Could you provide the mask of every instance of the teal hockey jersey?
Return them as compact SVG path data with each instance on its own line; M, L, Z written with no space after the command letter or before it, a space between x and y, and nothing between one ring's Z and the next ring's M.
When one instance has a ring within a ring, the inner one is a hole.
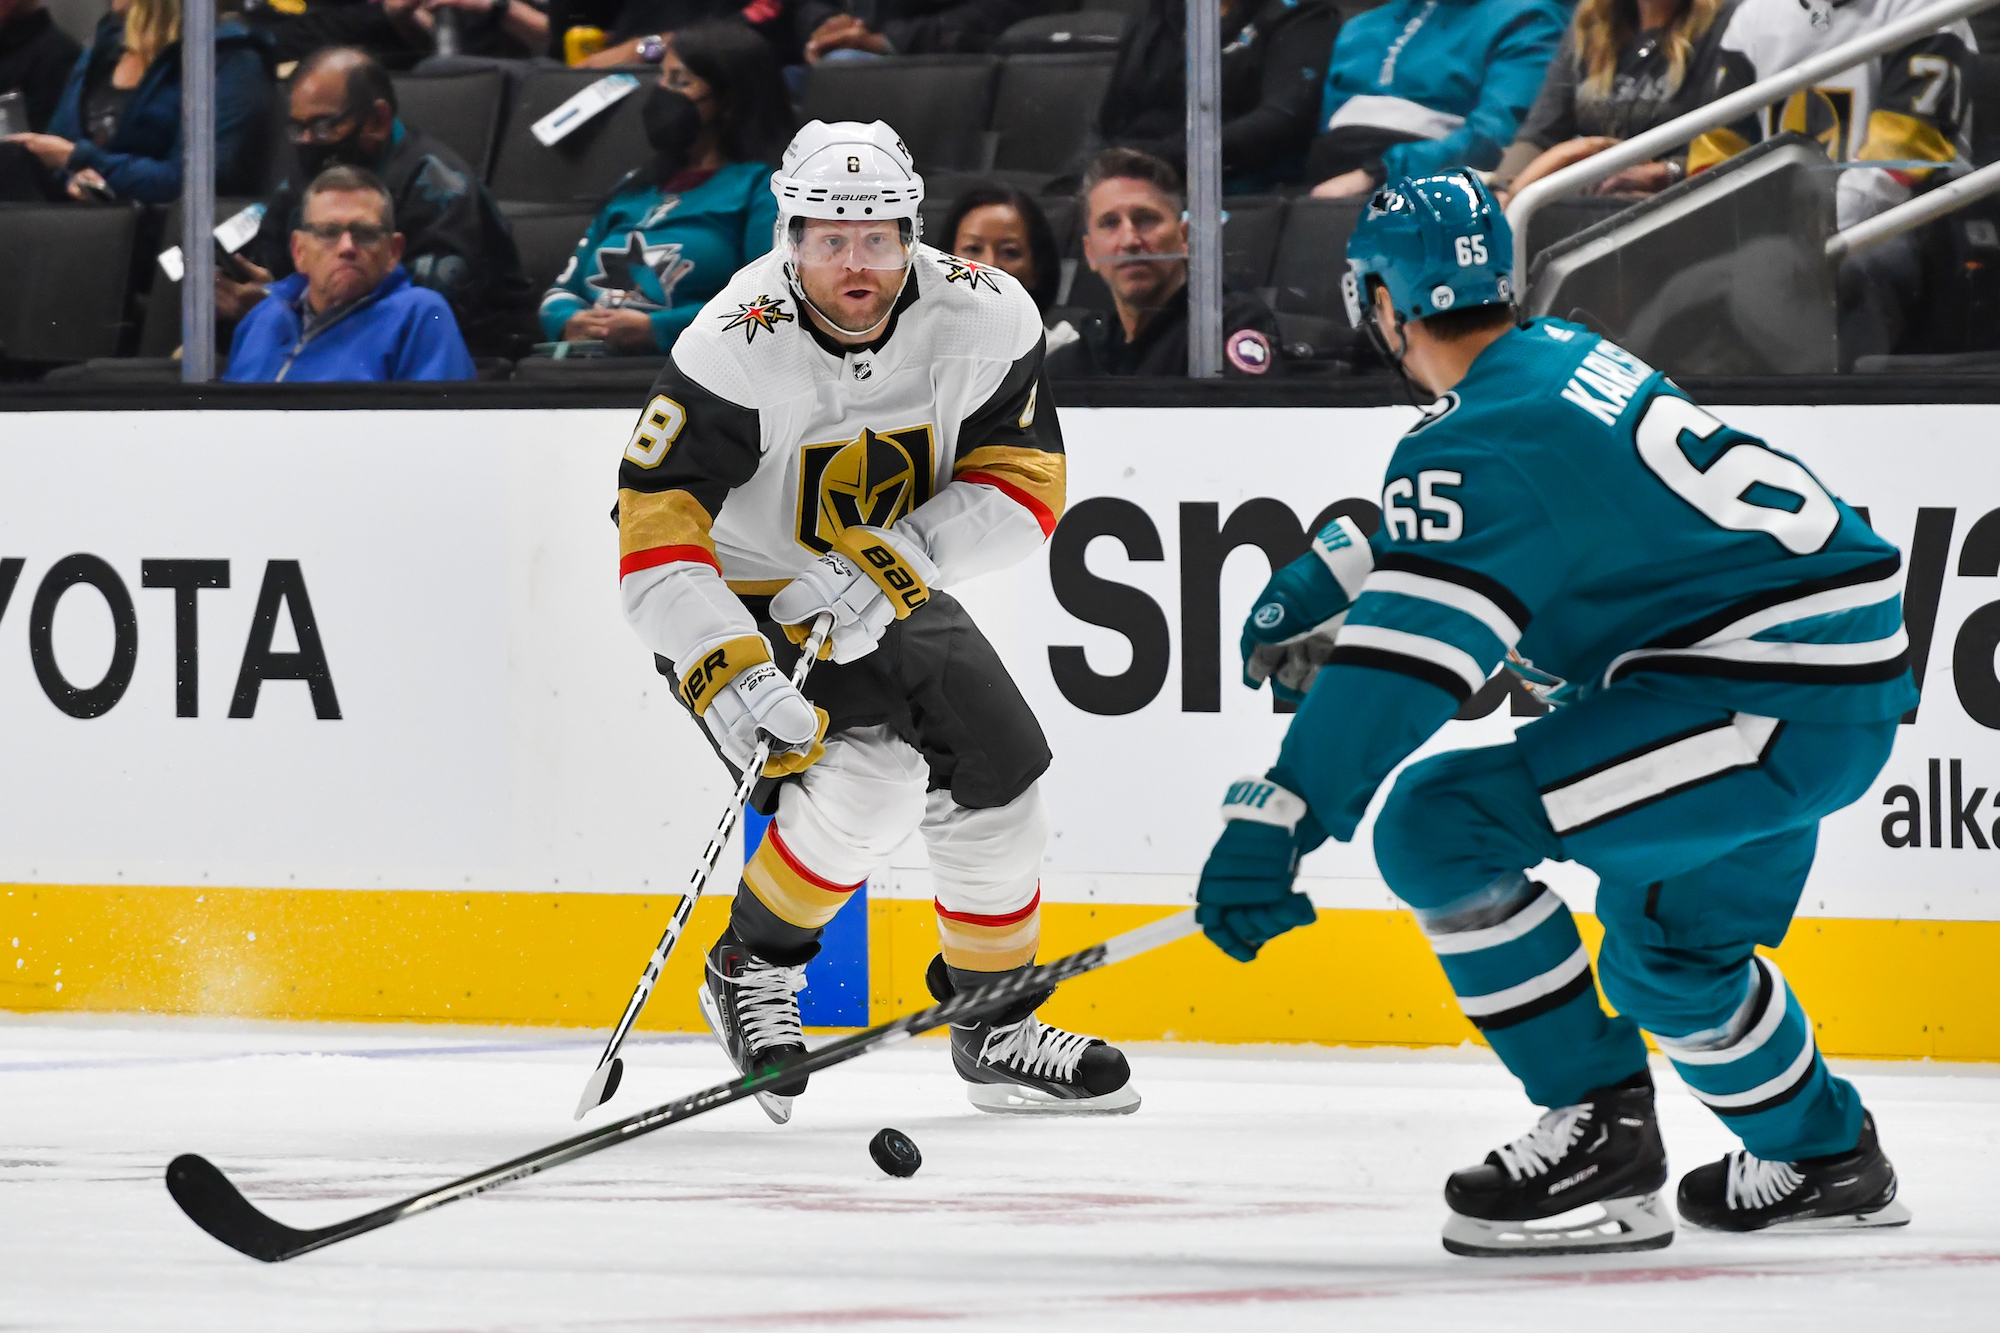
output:
M1269 776L1304 796L1334 837L1349 838L1376 787L1510 656L1524 676L1550 685L1557 705L1618 684L1676 701L1807 723L1869 722L1897 717L1916 703L1901 612L1901 555L1792 457L1726 425L1633 355L1574 324L1547 318L1501 336L1401 440L1384 477L1382 526L1368 544L1372 564ZM1342 587L1354 588L1352 555L1342 555ZM1328 533L1304 559L1333 558L1326 552Z

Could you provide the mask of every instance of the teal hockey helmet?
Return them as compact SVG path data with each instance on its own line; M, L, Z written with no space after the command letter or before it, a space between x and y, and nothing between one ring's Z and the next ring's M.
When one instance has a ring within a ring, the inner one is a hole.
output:
M1399 180L1374 193L1347 245L1348 271L1341 284L1351 324L1361 329L1368 312L1368 278L1378 278L1386 287L1399 317L1416 321L1454 309L1514 303L1513 236L1503 211L1479 176L1467 168L1440 174Z

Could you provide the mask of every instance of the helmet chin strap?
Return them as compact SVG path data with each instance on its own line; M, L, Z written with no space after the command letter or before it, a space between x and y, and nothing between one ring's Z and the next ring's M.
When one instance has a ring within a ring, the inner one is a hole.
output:
M1392 351L1372 309L1365 321L1365 330L1369 340L1379 355L1393 367L1412 406L1422 409L1435 400L1437 395L1420 396L1420 387L1404 365L1409 345L1406 321L1399 310L1395 312L1397 334L1401 347Z
M848 337L865 337L882 328L894 314L896 305L908 281L913 264L905 267L903 279L883 316L871 325L861 329L849 329L821 308L811 299L806 286L797 271L796 265L787 262L786 269L800 299L816 314L833 328Z

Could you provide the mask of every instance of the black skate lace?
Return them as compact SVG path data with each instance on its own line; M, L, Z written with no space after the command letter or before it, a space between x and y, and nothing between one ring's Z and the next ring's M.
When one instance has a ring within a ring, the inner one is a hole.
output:
M1495 1151L1513 1181L1546 1173L1582 1136L1586 1126L1593 1117L1593 1105L1586 1103L1551 1110L1538 1121L1535 1129L1515 1141Z
M725 976L710 965L710 972L721 980L738 988L737 1015L740 1029L747 1045L754 1049L786 1044L803 1044L803 1036L799 1009L794 996L807 987L805 968L776 966L746 955L743 959L743 971L735 977Z
M1746 1210L1764 1208L1780 1202L1796 1190L1805 1178L1789 1162L1761 1160L1741 1149L1730 1154L1725 1189L1725 1203L1728 1208Z
M1004 1064L1032 1076L1046 1077L1066 1082L1071 1080L1083 1054L1094 1039L1086 1035L1073 1033L1043 1024L1032 1014L1016 1023L993 1028L986 1036L979 1058L982 1063Z

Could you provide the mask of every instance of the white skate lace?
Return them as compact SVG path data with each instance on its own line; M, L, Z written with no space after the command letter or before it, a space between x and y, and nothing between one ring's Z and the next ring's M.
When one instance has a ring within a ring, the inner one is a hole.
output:
M804 968L773 965L745 956L742 973L734 977L723 976L710 965L711 974L738 988L737 1011L739 1026L746 1044L754 1050L785 1044L803 1044L803 1034L798 1006L793 997L808 985Z
M1593 1116L1593 1105L1585 1103L1551 1110L1542 1117L1531 1132L1495 1151L1513 1182L1546 1173L1581 1138Z
M1072 1080L1083 1053L1093 1042L1093 1038L1044 1025L1032 1014L1016 1023L993 1028L986 1036L979 1057L981 1063L1004 1064L1029 1075L1067 1082Z
M1780 1202L1794 1192L1804 1179L1791 1163L1760 1160L1745 1151L1738 1150L1730 1155L1725 1192L1725 1203L1728 1208L1747 1210L1764 1208Z

